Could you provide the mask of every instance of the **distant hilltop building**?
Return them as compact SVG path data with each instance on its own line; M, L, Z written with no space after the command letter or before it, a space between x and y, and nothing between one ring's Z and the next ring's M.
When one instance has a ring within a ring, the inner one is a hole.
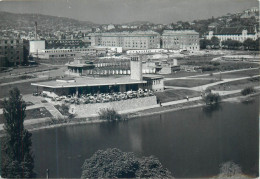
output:
M160 48L160 34L156 32L152 31L136 31L132 32L116 32L96 33L92 33L88 35L90 41L92 46L97 46L116 47L122 47L124 51L125 50L132 49L143 49Z
M107 30L111 30L115 28L116 27L112 24L110 24L107 26Z
M229 39L234 40L238 40L236 41L244 42L247 38L255 40L259 37L259 31L258 33L256 27L251 26L249 27L228 27L215 29L215 31L209 31L209 33L206 37L207 39L211 39L213 36L217 37L220 41L224 41Z
M249 18L254 17L258 19L259 19L259 11L258 7L253 7L253 8L245 10L240 17L241 18Z
M178 31L174 30L164 30L161 38L162 40L162 48L167 49L171 49L178 50L180 49L185 50L196 51L200 49L199 42L199 33L193 30L182 30Z

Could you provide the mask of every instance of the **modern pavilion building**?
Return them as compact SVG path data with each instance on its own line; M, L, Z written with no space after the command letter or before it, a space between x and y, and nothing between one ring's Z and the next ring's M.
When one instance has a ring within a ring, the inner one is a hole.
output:
M133 56L130 63L131 69L131 75L118 76L108 77L96 77L98 78L87 76L83 77L71 78L67 78L59 79L55 81L50 81L44 82L32 83L31 85L37 87L37 92L40 90L46 94L51 97L65 95L70 95L74 94L79 95L79 94L98 93L122 92L126 92L131 90L135 91L139 89L139 88L144 89L150 89L154 91L163 91L164 89L163 77L159 75L144 75L143 77L142 70L142 59L138 56ZM80 71L83 67L73 65L75 66L67 66L72 69L78 68L76 71L80 73ZM87 68L91 67L88 64L86 67Z

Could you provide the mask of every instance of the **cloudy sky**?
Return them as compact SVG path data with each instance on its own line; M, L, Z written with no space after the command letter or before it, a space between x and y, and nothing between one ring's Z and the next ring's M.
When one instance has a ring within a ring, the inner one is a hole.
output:
M19 0L15 1L11 0L0 0L0 11L5 11L19 13L37 13L57 16L68 17L85 21L91 21L95 23L113 23L117 24L135 21L148 21L156 23L169 23L181 20L188 21L196 19L203 19L214 16L215 17L229 13L239 12L248 8L259 6L259 0Z

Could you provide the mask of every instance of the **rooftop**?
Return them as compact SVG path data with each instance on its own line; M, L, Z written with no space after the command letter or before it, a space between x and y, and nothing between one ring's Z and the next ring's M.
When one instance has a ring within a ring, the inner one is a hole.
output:
M164 78L164 77L160 75L146 74L142 76L144 77L142 78L147 79L152 79L152 80L156 79L160 79Z
M247 30L247 33L250 34L254 34L255 32L255 28L252 26L248 26L246 27L230 27L220 28L216 28L214 34L242 34L243 29L244 30Z
M194 30L164 30L162 35L167 35L182 34L186 34L199 35L199 33Z
M136 36L151 35L159 35L159 33L152 31L135 31L131 32L126 31L122 32L111 32L95 33L91 33L88 35L95 35L110 36Z
M134 80L130 79L130 76L124 76L122 77L111 77L101 78L87 77L75 78L73 82L73 80L67 81L69 80L63 80L49 81L45 82L31 83L31 85L35 86L53 88L60 88L79 87L97 86L114 85L131 84L135 84L148 83L145 81Z

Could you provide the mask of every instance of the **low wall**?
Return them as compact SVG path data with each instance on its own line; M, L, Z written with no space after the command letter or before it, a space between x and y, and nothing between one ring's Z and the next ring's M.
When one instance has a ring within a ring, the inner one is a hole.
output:
M70 107L69 112L77 115L77 117L86 117L97 114L100 110L101 109L108 108L112 108L119 112L129 110L141 108L149 106L153 106L157 104L157 101L156 96L148 96L150 97L138 98L130 99L126 100L109 102L110 103L106 103L86 104L76 105L74 104L70 105Z

